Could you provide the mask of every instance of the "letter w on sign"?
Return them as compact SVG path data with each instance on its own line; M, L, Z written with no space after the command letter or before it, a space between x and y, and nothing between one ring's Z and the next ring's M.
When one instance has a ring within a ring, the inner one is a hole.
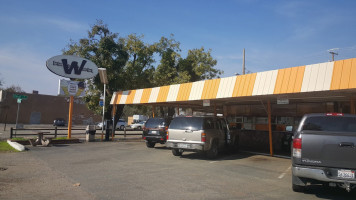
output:
M74 61L72 62L70 66L68 65L67 60L68 59L62 59L63 67L64 70L66 74L71 74L73 69L74 69L74 73L78 75L80 75L87 61L85 60L83 60L79 68L78 66L78 62Z

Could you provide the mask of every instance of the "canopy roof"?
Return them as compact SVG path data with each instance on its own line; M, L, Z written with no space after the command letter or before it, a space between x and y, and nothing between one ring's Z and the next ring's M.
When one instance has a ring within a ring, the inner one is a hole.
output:
M338 98L344 95L350 96L354 94L356 90L356 58L315 64L255 73L215 79L150 88L122 91L115 92L111 100L111 104L146 104L169 105L198 105L202 106L202 100L208 100L225 105L243 101L259 101L265 98L278 98L286 96L298 99L309 98L328 98L333 97Z

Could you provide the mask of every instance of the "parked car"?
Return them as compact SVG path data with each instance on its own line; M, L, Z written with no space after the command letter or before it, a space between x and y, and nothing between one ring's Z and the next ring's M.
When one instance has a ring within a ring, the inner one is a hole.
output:
M172 149L172 154L175 156L181 156L184 151L203 152L205 153L207 157L212 159L217 157L220 150L227 148L233 151L237 150L238 146L238 136L236 132L230 132L226 119L210 116L187 116L183 117L177 117L173 119L169 127L167 134L167 147Z
M323 114L310 114L304 115L297 129L294 134L292 156L292 189L296 192L302 192L308 184L321 184L334 187L338 186L344 188L348 191L352 189L356 188L356 179L355 175L356 169L356 153L355 149L356 141L356 115L337 113L325 113Z
M140 122L131 124L130 127L131 128L135 130L142 130L145 126L145 122L147 121L142 121Z
M123 130L127 125L127 124L123 119L119 119L116 125L116 129L118 129ZM100 128L101 130L102 128L102 122L98 122L96 126ZM106 129L106 121L104 121L104 129Z
M151 118L146 121L145 126L143 129L143 138L146 142L146 146L149 148L153 148L154 147L156 143L164 144L166 141L166 132L170 123L171 119L169 118Z
M53 125L54 126L65 126L66 125L66 121L62 118L58 118L54 120Z

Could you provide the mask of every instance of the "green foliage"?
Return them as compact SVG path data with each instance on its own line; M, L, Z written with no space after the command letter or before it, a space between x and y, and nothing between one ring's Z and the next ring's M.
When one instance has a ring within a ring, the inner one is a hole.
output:
M18 137L10 139L13 141L26 141L30 139L26 138L28 139L21 137Z
M214 68L214 67L217 63L217 62L211 55L211 50L210 48L207 52L203 47L199 49L197 49L189 50L186 58L179 61L178 68L178 74L179 74L177 79L176 82L181 83L188 82L192 82L201 80L210 79L217 77L223 73L223 71Z
M106 68L107 72L107 77L109 82L106 87L106 100L105 105L109 105L113 92L134 89L153 87L178 83L183 83L213 78L222 74L223 72L215 68L217 61L211 57L211 50L205 51L204 48L189 50L188 54L186 58L182 58L180 54L180 43L175 40L171 34L169 38L163 37L157 42L148 44L143 41L144 35L131 34L126 37L119 37L119 33L112 33L106 25L100 20L90 28L86 38L81 39L77 42L71 41L67 48L63 50L63 54L70 55L75 55L89 59L99 67ZM88 90L84 99L89 109L101 115L102 109L98 103L103 94L103 85L100 81L99 74L95 77L87 81ZM122 113L144 114L148 110L143 106L133 107L133 109L124 109L123 105L118 107L116 119L120 118ZM105 116L106 120L111 118L111 106L106 106ZM158 66L154 66L157 56L160 59Z

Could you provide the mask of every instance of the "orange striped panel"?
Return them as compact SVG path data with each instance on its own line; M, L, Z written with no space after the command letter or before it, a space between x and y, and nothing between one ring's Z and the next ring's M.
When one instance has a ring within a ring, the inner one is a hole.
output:
M212 99L216 98L218 91L221 79L213 79L211 80L206 80L204 85L203 92L204 98L201 99Z
M177 97L177 101L185 101L189 99L190 92L192 87L192 83L183 83L185 84L181 84L179 89Z
M253 90L255 84L257 73L250 74L251 77L250 80L248 87L248 89L246 95L247 96L252 96Z
M246 96L250 80L250 75L248 74L246 75L244 76L246 76L243 89L241 95L242 96Z
M237 95L238 96L242 96L245 85L246 77L248 75L242 75L242 76L239 89Z
M299 66L301 67L296 67L297 69L296 77L294 87L292 92L297 93L301 91L301 89L303 81L304 74L305 68L305 66Z
M281 88L280 94L281 93L287 93L289 81L291 74L292 68L287 68L285 69L284 70L284 74L282 83Z
M352 59L346 59L348 60L344 60L342 71L340 85L340 89L348 89L350 80L350 76L352 64Z
M283 82L284 77L285 69L280 69L279 68L278 73L275 86L274 93L275 94L280 94L281 92L281 90Z
M117 91L116 100L114 103L115 104L119 104L120 101L122 96L123 91L119 91L118 93Z
M126 103L124 104L133 104L133 101L135 96L136 90L130 90L128 96L126 100Z
M291 67L290 77L287 87L286 93L292 93L294 92L294 88L296 81L298 69L298 67L293 67L292 69Z
M144 88L142 95L140 103L148 103L152 89L153 88L146 88L145 90Z
M237 76L233 92L232 97L237 97L238 95L238 93L241 87L242 76Z
M156 103L157 102L166 102L170 86L164 86L160 87L160 89L158 95Z
M330 88L330 90L336 90L340 88L341 79L342 73L343 64L344 60L339 60L341 61L335 61L334 63L334 67L333 71L332 80Z
M353 57L352 62L350 77L349 88L356 88L356 58L354 58Z

